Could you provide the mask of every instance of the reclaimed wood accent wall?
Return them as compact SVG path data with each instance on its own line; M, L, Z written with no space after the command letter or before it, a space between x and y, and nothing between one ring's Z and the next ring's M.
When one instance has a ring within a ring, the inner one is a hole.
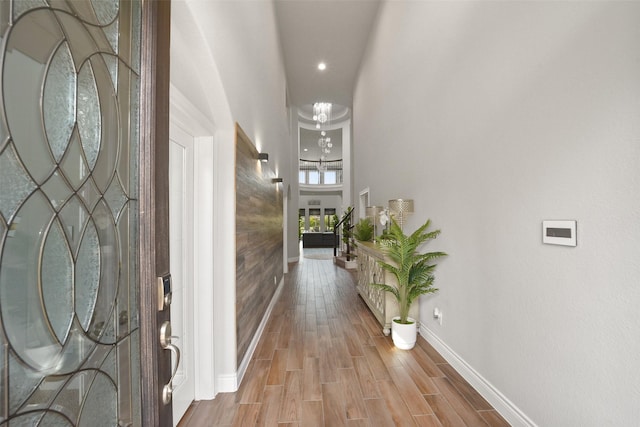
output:
M236 311L237 367L244 357L283 275L283 193L282 184L272 183L274 175L267 163L261 163L258 159L258 153L254 145L236 123Z

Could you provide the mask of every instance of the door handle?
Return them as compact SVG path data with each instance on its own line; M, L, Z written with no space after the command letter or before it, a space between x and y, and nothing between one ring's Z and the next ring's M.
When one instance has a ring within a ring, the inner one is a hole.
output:
M171 325L169 321L165 321L161 326L160 331L160 343L162 348L171 351L175 359L175 365L172 369L172 373L168 382L168 383L163 386L162 395L162 402L166 405L170 403L172 399L173 389L172 382L178 370L181 355L178 347L171 343L172 336L171 335Z

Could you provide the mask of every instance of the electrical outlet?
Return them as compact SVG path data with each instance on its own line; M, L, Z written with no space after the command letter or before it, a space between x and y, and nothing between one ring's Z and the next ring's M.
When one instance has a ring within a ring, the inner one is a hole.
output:
M441 326L442 324L442 320L443 316L442 312L439 308L435 307L434 309L433 316L435 320L436 318L438 322Z

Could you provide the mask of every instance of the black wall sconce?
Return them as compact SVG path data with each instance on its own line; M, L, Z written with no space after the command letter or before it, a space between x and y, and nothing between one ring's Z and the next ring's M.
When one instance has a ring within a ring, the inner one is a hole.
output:
M269 157L268 153L259 153L258 156L258 160L260 160L262 162L268 162Z
M281 183L283 182L283 178L278 177L276 178L272 178L272 183Z

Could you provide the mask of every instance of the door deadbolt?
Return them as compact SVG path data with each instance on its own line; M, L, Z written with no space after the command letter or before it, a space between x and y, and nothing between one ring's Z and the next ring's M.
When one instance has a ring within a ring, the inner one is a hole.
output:
M162 311L171 305L172 299L172 279L170 274L168 274L157 278L157 286L158 306L158 310Z

